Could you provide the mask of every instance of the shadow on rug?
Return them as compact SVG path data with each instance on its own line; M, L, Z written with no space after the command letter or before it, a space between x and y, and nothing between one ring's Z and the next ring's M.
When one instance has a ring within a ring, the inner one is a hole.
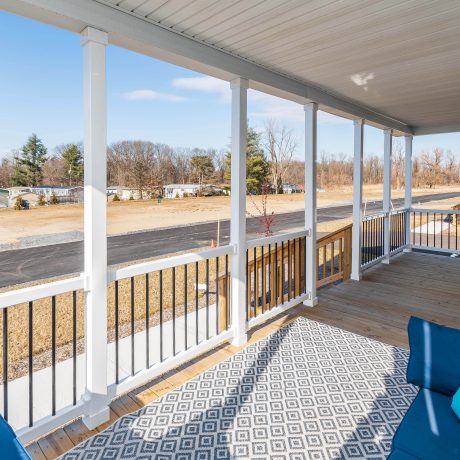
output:
M392 436L416 393L415 387L406 383L407 351L304 318L299 318L265 339L251 346L138 411L121 418L105 431L89 439L60 458L67 460L134 459L271 459L275 460L314 459L385 459L390 451Z

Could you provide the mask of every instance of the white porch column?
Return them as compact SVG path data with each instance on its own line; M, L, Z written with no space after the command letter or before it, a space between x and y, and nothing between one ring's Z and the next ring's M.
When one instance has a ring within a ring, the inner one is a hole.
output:
M412 250L411 243L410 213L410 209L412 206L412 145L413 137L409 135L405 137L405 194L404 207L409 210L406 214L406 247L405 251L409 252Z
M385 214L384 225L384 258L381 262L388 264L390 257L390 216L389 214L391 210L391 188L392 156L392 130L388 129L384 131L384 171L383 210Z
M305 305L313 307L318 303L316 292L317 265L316 236L317 212L317 202L316 198L317 190L317 113L318 107L316 103L308 103L304 105L305 117L305 229L310 232L306 239L306 271L305 275L306 287L306 291L309 295L308 299L304 301Z
M107 391L107 253L106 226L106 63L106 46L108 42L107 33L88 27L81 33L81 44L83 48L84 66L84 166L84 269L86 282L85 291L86 389L84 397L87 407L83 421L90 430L110 419Z
M230 82L232 94L231 139L231 209L230 232L230 244L237 246L237 252L231 258L231 311L232 325L234 333L233 344L237 346L243 345L247 342L246 303L246 273L245 269L246 253L246 156L247 134L247 98L248 80L239 78Z
M353 185L353 217L352 240L352 262L351 279L360 281L361 277L362 231L362 221L363 205L362 201L363 179L363 143L364 123L364 119L354 120L354 162Z

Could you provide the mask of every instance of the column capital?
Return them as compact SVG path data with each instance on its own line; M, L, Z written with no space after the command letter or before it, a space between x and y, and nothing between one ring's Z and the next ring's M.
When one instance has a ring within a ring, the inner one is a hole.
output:
M249 87L249 80L245 78L239 77L230 81L230 88L233 89L240 88L244 89L248 89Z
M353 122L355 126L361 126L365 124L365 120L361 118L359 119L354 119Z
M411 134L405 134L404 137L406 140L411 140L412 142L413 138L413 135Z
M318 109L318 104L315 102L310 101L303 104L304 110L305 111L317 111Z
M393 135L393 129L389 128L385 128L384 130L383 128L383 132L386 134Z
M81 38L80 43L82 47L88 43L88 42L92 42L97 43L103 45L108 45L108 34L102 30L96 29L92 27L87 27L80 32Z

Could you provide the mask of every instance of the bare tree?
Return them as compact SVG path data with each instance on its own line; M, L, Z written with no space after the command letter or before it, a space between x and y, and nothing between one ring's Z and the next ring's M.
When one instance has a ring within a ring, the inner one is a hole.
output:
M395 141L392 147L392 181L398 190L402 189L404 182L404 176L405 154L401 142Z
M292 158L297 146L297 141L292 131L283 125L279 125L275 120L269 119L266 123L263 138L263 145L269 157L271 170L272 184L276 194L281 191L283 182L287 171L292 161Z

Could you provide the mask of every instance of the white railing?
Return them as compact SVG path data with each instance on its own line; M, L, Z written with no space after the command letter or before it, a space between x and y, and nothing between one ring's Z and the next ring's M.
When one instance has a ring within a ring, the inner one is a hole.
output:
M460 219L460 210L433 209L429 208L411 208L410 217L410 244L412 248L453 254L460 253L460 233L459 229Z
M107 282L108 292L107 391L108 400L131 390L203 354L221 344L232 340L234 335L230 311L230 258L236 254L236 246L231 245L185 254L109 270ZM9 370L0 383L0 412L7 416L22 442L26 443L88 412L91 404L84 397L86 382L86 354L84 342L84 293L86 289L85 274L80 276L16 290L0 293L0 310L4 335L0 343L3 347L2 367ZM247 252L256 251L256 267L263 270L259 253L263 247L271 249L270 255L264 258L263 265L269 273L282 246L286 252L277 263L277 273L281 276L281 265L289 288L287 292L279 278L266 278L266 291L271 300L260 314L248 315L246 326L247 330L309 298L305 292L305 239L308 235L307 231L296 232L252 240L247 243ZM12 343L12 327L19 327L8 313L16 307L25 314L25 323L21 323L21 328L28 327L26 353L22 360L28 363L20 376L11 371L13 363L8 353ZM35 339L38 324L45 328L50 328L51 347L40 351L50 355L39 370ZM66 341L57 332L63 321L68 330ZM280 290L278 298L273 298L274 287L273 280ZM40 315L46 315L46 321L37 321Z

